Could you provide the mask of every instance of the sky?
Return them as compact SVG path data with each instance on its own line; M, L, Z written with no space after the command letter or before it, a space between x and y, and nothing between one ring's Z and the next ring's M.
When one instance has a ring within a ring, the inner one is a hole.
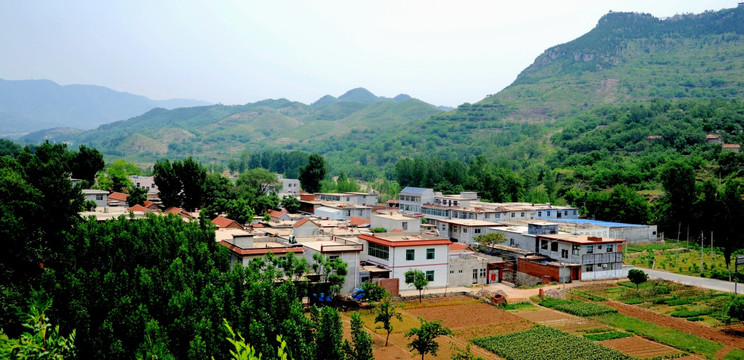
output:
M338 96L353 88L364 87L379 96L393 97L401 92L435 105L456 106L465 102L476 102L506 87L547 48L570 41L591 30L608 11L644 12L659 17L736 7L737 1L670 0L460 1L375 1L353 0L333 1L165 0L90 1L89 0L0 1L0 80L50 79L62 85L77 84L98 85L155 99L188 98L226 104L243 104L271 98L284 98L309 104L327 94Z

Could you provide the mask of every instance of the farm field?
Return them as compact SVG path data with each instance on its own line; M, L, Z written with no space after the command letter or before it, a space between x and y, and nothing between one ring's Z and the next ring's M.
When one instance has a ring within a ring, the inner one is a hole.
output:
M453 331L453 335L438 338L439 351L437 356L427 355L425 359L450 359L457 352L452 346L464 349L470 340L482 339L474 343L499 350L494 353L480 346L471 345L473 355L489 359L530 359L499 348L516 334L541 344L541 348L553 348L560 352L561 347L546 339L547 333L553 334L548 338L560 339L592 348L604 358L624 359L628 358L649 359L673 358L696 359L744 359L744 338L724 333L710 326L651 312L641 307L628 305L612 301L590 301L581 299L588 297L605 300L601 295L614 288L629 289L625 286L604 284L599 286L577 288L570 291L584 296L569 295L573 300L554 301L549 304L584 316L578 316L532 303L508 306L505 310L466 296L457 296L425 299L421 304L417 301L401 302L402 322L393 321L394 329L388 346L384 347L385 331L375 327L373 310L360 310L366 329L372 334L375 358L379 360L398 359L410 359L416 356L406 347L409 340L403 335L406 331L419 325L417 318L422 317L427 320L439 320ZM348 338L348 313L343 316ZM689 326L679 329L674 326L675 321ZM658 319L649 319L648 314L657 315ZM721 335L709 340L710 334ZM539 302L540 298L534 297L532 302ZM704 329L711 331L706 338ZM554 355L559 358L565 355Z

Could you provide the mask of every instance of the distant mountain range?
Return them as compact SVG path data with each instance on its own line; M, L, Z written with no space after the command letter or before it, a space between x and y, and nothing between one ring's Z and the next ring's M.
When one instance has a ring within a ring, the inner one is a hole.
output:
M12 136L40 130L61 127L84 129L92 129L103 124L136 116L157 107L169 109L175 108L208 105L208 102L187 99L153 100L146 97L112 90L101 86L85 85L70 85L62 86L50 80L0 80L0 136Z
M336 98L328 94L310 105L284 99L268 100L236 106L214 105L172 109L155 108L139 116L102 125L95 129L85 131L68 127L52 128L31 133L21 138L22 142L35 143L46 140L95 146L108 156L133 158L144 162L163 157L178 158L196 154L202 160L221 161L247 150L257 150L266 147L293 147L354 132L368 132L382 128L396 128L412 121L425 118L442 111L438 107L404 95L399 95L392 99L377 96L362 88L355 88Z

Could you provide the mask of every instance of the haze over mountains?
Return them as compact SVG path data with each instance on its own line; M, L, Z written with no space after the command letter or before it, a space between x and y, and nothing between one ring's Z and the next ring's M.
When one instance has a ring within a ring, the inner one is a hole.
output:
M0 136L16 135L49 128L64 127L83 129L92 129L103 124L136 116L156 107L171 109L181 107L208 105L209 102L187 99L153 100L143 96L112 90L101 86L87 85L69 85L63 86L49 80L0 80Z
M155 109L137 117L83 132L59 131L31 134L24 140L32 142L48 139L95 145L108 156L125 157L140 162L151 162L161 157L180 158L192 155L203 161L223 163L244 151L254 152L266 149L311 151L320 153L339 167L373 164L381 169L389 168L402 156L420 156L467 160L480 153L494 158L522 156L539 157L556 149L549 135L563 130L565 124L559 121L609 105L647 102L656 99L673 101L683 99L740 99L744 94L744 7L681 16L661 20L648 14L610 13L602 17L595 28L577 39L548 49L520 74L514 83L502 91L473 104L464 104L449 113L402 94L391 99L379 97L362 88L354 89L339 97L325 96L310 105L279 99L237 106L216 105L169 110Z

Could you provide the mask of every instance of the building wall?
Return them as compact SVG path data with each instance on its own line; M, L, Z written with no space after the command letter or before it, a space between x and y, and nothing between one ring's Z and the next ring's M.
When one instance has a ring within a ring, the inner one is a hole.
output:
M297 179L281 179L282 187L280 194L282 195L299 196L300 192L300 181Z
M549 265L545 265L521 259L518 260L517 268L518 272L523 273L542 279L543 276L546 275L550 276L551 280L556 282L560 280L560 268L556 266Z
M581 275L581 281L596 280L613 279L626 278L628 274L629 268L622 268L617 269L598 271L587 272L582 270Z
M402 230L408 232L415 232L417 233L421 231L420 220L417 218L411 218L404 220L400 220L392 219L385 217L381 216L371 215L370 219L371 223L370 228L376 228L380 227L384 228L389 232L395 229ZM404 222L407 225L403 226Z
M413 246L389 247L389 260L379 258L369 255L369 244L362 240L364 247L363 253L359 259L381 266L391 270L390 278L400 278L400 289L416 289L413 285L405 284L405 272L411 269L416 269L425 273L428 271L434 271L434 280L428 284L430 288L444 287L447 285L449 250L448 245L420 246ZM426 259L426 251L431 248L435 249L434 259ZM406 250L414 250L414 260L406 260Z
M613 228L609 229L608 237L624 239L627 243L634 244L648 242L654 242L658 241L657 225L649 225L651 226L639 227Z
M460 257L451 257L449 261L449 265L448 286L454 287L457 286L468 286L474 284L488 284L488 269L488 261L485 259L473 256L464 256ZM476 275L472 274L474 269L476 271Z
M323 254L324 257L339 256L341 260L347 264L347 274L345 278L345 281L340 292L343 295L350 295L355 287L359 287L361 279L360 278L360 270L359 265L360 261L359 252L335 252ZM313 254L320 252L308 247L305 247L305 251L304 256L310 265L314 263Z
M91 194L85 194L84 196L86 201L92 201L96 203L96 207L107 207L108 197L108 195L103 192L100 194L93 193Z
M294 227L293 230L293 234L296 236L308 236L315 235L319 234L320 230L320 228L311 222L309 221L308 221L298 227Z

